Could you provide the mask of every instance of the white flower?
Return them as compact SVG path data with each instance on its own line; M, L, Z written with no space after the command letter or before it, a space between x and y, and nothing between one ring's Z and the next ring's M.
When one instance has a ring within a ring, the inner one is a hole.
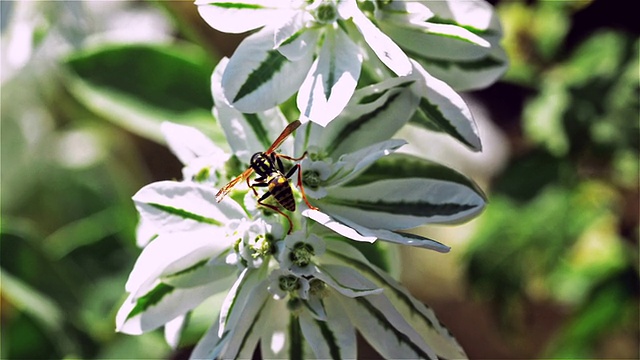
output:
M281 244L280 252L278 257L281 267L288 270L297 276L301 277L305 276L309 276L315 273L315 271L312 260L313 256L320 256L324 253L325 247L324 243L321 238L314 234L305 235L303 231L298 231L287 236Z
M324 126L338 115L347 104L356 87L360 74L364 50L352 38L351 32L356 31L384 64L400 77L410 73L412 67L407 57L397 45L374 25L359 9L355 0L329 1L297 1L249 0L237 1L197 0L196 4L201 15L213 28L226 32L238 33L261 28L258 32L247 37L232 56L221 80L224 96L230 105L242 112L253 113L273 108L297 92L297 104L302 116Z

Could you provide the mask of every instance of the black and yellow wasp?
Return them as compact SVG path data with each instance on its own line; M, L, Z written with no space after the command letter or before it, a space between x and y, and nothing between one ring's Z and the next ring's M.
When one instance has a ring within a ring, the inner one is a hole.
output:
M295 211L296 207L289 180L298 170L298 186L305 202L310 209L318 209L309 203L306 197L302 183L302 177L300 169L300 164L295 164L285 175L285 170L281 158L292 161L301 161L307 154L306 152L301 156L297 158L274 152L288 136L302 124L297 120L288 125L266 151L253 154L250 161L250 167L219 190L215 198L219 202L227 195L232 188L240 182L246 180L247 184L253 191L257 197L256 187L267 187L267 191L258 199L258 204L269 208L277 212L286 217L289 223L289 227L288 234L292 232L293 224L289 216L277 207L263 202L271 196L285 209L289 211ZM252 185L249 182L249 176L255 171L258 176Z

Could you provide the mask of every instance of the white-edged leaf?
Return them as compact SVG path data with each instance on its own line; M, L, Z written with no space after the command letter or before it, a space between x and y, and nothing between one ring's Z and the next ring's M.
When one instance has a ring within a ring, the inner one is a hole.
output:
M313 52L309 52L298 60L292 62L273 47L274 28L266 27L258 32L249 36L242 41L229 61L222 77L222 87L225 97L231 106L244 113L253 113L270 109L285 101L298 90L306 77L313 60Z
M248 289L245 300L240 308L235 309L235 313L231 315L225 331L222 335L223 339L226 335L230 337L219 357L224 359L233 358L239 358L246 359L251 358L260 339L263 334L263 329L269 324L270 318L274 315L267 311L269 303L276 300L270 299L270 294L267 289L267 279Z
M226 264L212 263L206 259L180 271L167 274L162 276L161 281L164 283L180 288L194 287L203 285L211 282L228 278L230 279L237 272L237 268ZM232 286L230 282L228 287Z
M296 61L307 55L310 51L314 53L320 33L319 29L304 26L307 22L312 20L310 14L305 11L300 11L276 28L274 32L274 47L283 55L292 61Z
M354 227L336 220L323 212L317 210L313 210L307 209L302 212L302 215L309 218L341 235L354 240L364 242L372 243L378 238L374 236L366 236L360 233L354 229Z
M346 19L351 18L368 45L382 62L398 76L405 76L410 74L412 68L408 57L396 43L373 23L358 9L355 1L347 1L339 5L339 11L342 18Z
M164 336L165 340L170 347L175 350L178 347L182 333L186 323L187 315L181 315L172 320L168 322L164 325Z
M227 156L222 149L217 146L204 134L195 128L188 126L166 122L162 122L160 128L171 150L176 156L182 164L186 165L198 158L210 156L218 156L223 158Z
M437 359L435 352L426 344L420 335L404 319L389 300L382 294L354 298L338 297L351 321L366 340L377 352L385 358L400 359Z
M351 268L346 266L334 265L323 265L317 267L314 277L323 281L341 294L348 297L355 297L364 296L381 293L383 291L370 281L362 276Z
M215 105L213 112L224 132L228 142L234 154L242 161L248 164L252 155L257 152L265 151L287 125L286 119L279 109L275 108L252 114L243 113L230 106L224 96L221 84L223 74L229 62L229 58L222 58L216 67L211 77L211 87ZM290 153L292 146L292 140L287 139L280 147L284 153Z
M221 339L218 335L218 329L219 323L218 319L215 319L212 325L198 342L193 350L190 355L189 359L197 360L208 359L216 359L216 354L220 353L222 347L226 346L226 341L221 341ZM224 339L228 341L228 338Z
M505 73L509 64L506 53L503 48L495 43L488 54L482 58L469 60L443 60L420 56L412 56L414 60L418 61L430 74L444 81L453 88L458 91L465 91L481 89L491 85Z
M502 35L502 28L498 17L491 4L486 1L467 1L448 0L444 1L434 1L428 3L428 7L438 18L454 22L458 25L470 29L484 37L498 37Z
M282 2L278 0L244 0L240 1L208 0L196 0L195 4L198 8L200 15L210 26L219 31L229 33L241 33L261 27L273 22L274 20L288 15L291 11L282 8Z
M155 329L163 325L179 316L183 315L197 306L207 298L218 292L223 290L215 283L193 288L178 289L166 284L158 283L154 288L144 295L134 299L133 295L129 296L120 308L116 316L116 330L131 335L138 335Z
M303 312L299 317L299 321L302 332L306 341L312 349L317 359L355 359L357 356L357 349L356 332L347 315L341 305L335 298L335 296L329 296L324 298L323 302L329 315L326 322L316 319L307 312Z
M439 24L427 22L421 22L419 23L413 23L402 26L390 23L381 23L381 28L401 47L412 57L416 55L426 57L433 59L448 60L472 60L481 58L485 56L489 53L491 47L490 42L485 39L462 27L448 24Z
M319 124L325 126L339 114L344 108L353 94L359 78L363 56L358 46L340 29L327 28L324 33L324 40L317 59L314 62L298 93L297 100L297 105L302 115Z
M430 7L430 3L415 1L392 1L378 7L378 9L375 14L376 18L380 21L386 21L397 22L402 24L408 22L422 22L427 20L434 15Z
M301 214L314 220L337 233L350 239L363 242L373 242L378 239L384 241L404 245L424 248L445 253L450 251L450 247L434 240L417 235L384 229L367 227L353 221L340 215L334 214L329 215L317 210L306 210Z
M236 322L241 315L246 303L250 301L249 295L253 293L258 284L262 283L265 277L265 267L259 269L253 269L245 268L238 277L232 287L229 291L225 299L221 308L220 314L219 337L225 332L234 330L227 328L229 322ZM264 290L266 291L266 286Z
M383 289L385 295L394 305L408 323L422 336L425 341L437 354L440 358L453 359L463 359L467 357L463 349L451 334L439 321L432 310L412 296L405 288L388 274L372 264L357 250L347 243L340 241L330 241L328 256L323 259L334 258L338 263L352 266Z
M429 129L434 127L450 135L474 151L481 151L482 147L477 126L469 108L461 96L446 83L432 76L422 68L420 64L414 62L414 71L423 79L414 85L418 93L421 97L417 112L421 115L413 118L421 120L413 122Z
M220 254L232 245L231 241L223 237L221 232L213 227L213 231L196 231L165 233L160 235L143 249L132 270L125 286L126 291L132 293L135 299L149 292L159 278L165 275L172 274L190 269L202 262L207 262L210 258ZM219 279L218 277L211 277L209 282Z
M472 181L453 170L417 157L401 154L392 154L379 160L349 183L338 187L329 188L327 196L314 202L321 210L335 218L346 219L361 226L372 229L401 230L411 228L428 223L455 223L465 221L482 211L486 203L484 194Z
M215 199L216 190L212 187L193 183L169 181L161 181L147 185L140 190L132 197L137 209L142 217L160 230L165 232L191 230L204 227L221 226L225 225L229 220L242 218L246 216L245 212L236 202L229 200L219 203Z
M363 170L382 157L390 154L407 143L405 140L397 139L390 139L366 147L357 151L343 155L338 160L334 166L335 172L327 181L326 186L336 186L349 181L355 177Z
M302 336L299 326L298 317L293 315L287 307L287 300L281 300L279 301L270 301L265 308L264 313L272 315L268 318L268 323L264 328L263 335L260 341L261 355L263 359L308 359L307 348L305 340Z
M376 84L357 90L344 111L323 130L317 145L325 151L335 160L344 154L356 151L381 141L387 140L408 121L413 114L418 104L418 96L411 90L410 85L416 81L414 77L390 78Z

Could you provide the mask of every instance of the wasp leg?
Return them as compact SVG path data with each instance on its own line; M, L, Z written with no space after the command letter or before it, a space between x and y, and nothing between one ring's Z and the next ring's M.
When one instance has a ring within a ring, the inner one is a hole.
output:
M300 189L303 199L308 207L312 210L318 210L318 208L310 204L306 196L302 182L302 177L300 169L300 164L295 164L285 176L288 179L292 177L296 170L298 170L298 183L297 185Z
M249 186L253 191L256 197L258 196L258 192L256 191L255 187L268 187L268 183L264 182L255 182ZM270 194L269 192L266 193Z
M268 183L265 182L267 178L261 176L255 179L254 180L254 184L250 184L249 182L249 178L247 178L247 185L253 190L254 194L257 198L258 195L258 192L256 191L254 187L256 186L260 187L264 187L268 186Z
M263 196L259 198L257 202L261 205L269 208L279 213L284 216L288 220L289 224L289 229L287 233L287 234L291 234L293 228L293 224L292 221L289 216L282 211L277 207L263 202L265 200L270 196L272 195L270 191L267 191ZM255 187L257 184L254 184Z
M292 157L282 154L278 153L279 154L274 154L279 158L283 158L292 161L299 161L305 158L308 154L308 153L306 150L300 157L296 158Z

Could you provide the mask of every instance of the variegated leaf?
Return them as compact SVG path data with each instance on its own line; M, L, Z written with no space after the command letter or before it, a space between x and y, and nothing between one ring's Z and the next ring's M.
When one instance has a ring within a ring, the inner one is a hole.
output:
M409 155L393 154L379 160L353 180L345 185L328 189L328 196L314 202L322 211L336 218L346 219L361 226L372 229L400 230L411 228L428 223L450 223L461 222L478 214L485 207L485 197L481 190L469 179L449 168Z
M444 132L453 137L471 149L477 151L482 149L481 143L476 124L469 108L461 96L446 83L434 77L424 70L420 64L414 62L414 71L423 79L414 85L421 97L417 112L412 119L412 122L428 129Z
M319 124L325 126L337 116L344 108L353 94L359 78L363 56L357 45L340 29L327 28L324 33L323 43L317 58L312 66L308 76L300 88L297 98L297 105L302 115Z
M240 33L259 28L273 22L275 18L285 16L284 9L281 8L282 2L277 0L244 0L240 1L208 0L197 0L195 3L201 16L210 26L219 31L230 33Z
M321 321L304 312L299 317L300 326L305 339L312 349L317 359L355 359L357 356L357 345L355 329L349 320L348 316L335 296L328 296L323 300L328 316L326 321Z
M258 32L249 36L242 41L229 61L222 77L222 87L225 97L231 106L244 113L253 113L268 110L280 104L297 92L307 75L313 60L313 52L309 52L304 56L296 61L292 62L274 48L273 38L274 34L274 28L266 27Z
M478 59L464 60L446 60L433 58L425 56L411 55L413 59L417 61L433 76L444 81L454 89L458 91L465 91L481 89L486 87L492 84L504 74L507 69L509 63L505 51L499 46L494 44L486 55Z
M194 183L167 181L161 181L145 186L133 196L134 203L141 216L147 221L160 230L168 232L175 231L193 230L204 227L221 226L230 220L243 218L246 214L240 206L232 200L219 203L215 200L216 189Z
M324 282L343 295L349 297L356 297L377 294L383 292L367 279L363 277L348 266L325 265L327 266L319 266L314 274L314 277Z
M155 329L163 325L179 316L183 315L197 306L207 298L222 290L216 283L191 288L179 289L169 285L161 283L157 283L155 287L144 295L134 299L132 294L129 296L119 310L116 316L116 325L117 331L133 335L138 335Z
M435 352L428 346L420 335L404 319L389 300L382 294L354 298L338 297L351 321L366 340L377 352L385 358L400 359L437 359Z
M327 126L321 133L317 145L335 160L344 154L356 151L368 146L388 139L410 119L418 104L418 98L409 86L415 82L415 78L405 77L388 79L376 84L357 90L349 103L342 113Z
M351 266L357 269L366 277L384 289L384 295L389 298L395 307L409 324L420 334L428 345L435 351L439 358L452 359L463 359L468 357L458 342L451 334L439 321L432 310L412 296L403 286L385 272L371 264L361 253L347 243L340 241L333 241L328 244L328 255L339 263Z

